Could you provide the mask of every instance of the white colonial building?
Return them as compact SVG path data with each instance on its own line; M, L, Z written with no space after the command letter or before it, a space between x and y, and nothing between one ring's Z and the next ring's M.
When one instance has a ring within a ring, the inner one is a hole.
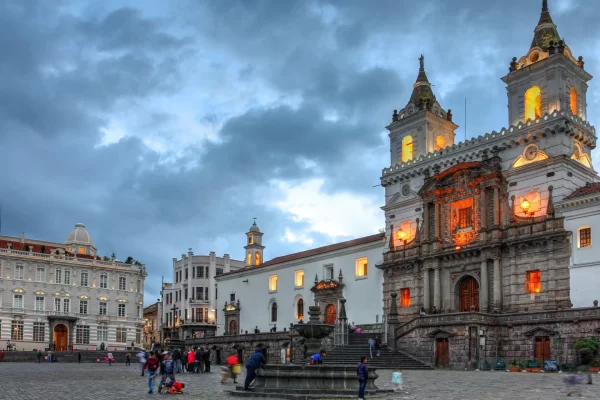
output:
M207 255L195 255L190 248L187 254L182 254L181 259L173 258L173 282L163 283L161 301L159 305L159 314L162 314L161 326L163 334L163 339L178 340L194 337L212 336L216 334L218 316L217 311L217 288L215 277L244 267L244 262L230 259L228 254L218 258L214 251Z
M570 263L571 298L574 307L589 307L594 305L594 301L600 301L600 266L599 235L600 229L600 183L590 183L577 190L557 204L557 210L565 219L565 229L572 232L571 242L572 252Z
M346 308L349 321L357 324L380 322L383 313L382 292L382 273L375 266L381 262L384 245L384 234L378 234L275 258L261 264L262 254L262 234L255 223L247 234L247 259L245 268L216 276L218 291L216 309L220 313L217 321L219 334L233 335L257 330L264 332L272 329L280 331L307 318L309 305L321 306L323 320L332 324L337 317L341 298L347 298Z
M83 224L77 224L64 243L37 240L21 237L0 236L0 342L3 349L9 340L20 350L44 349L48 348L58 351L68 351L72 349L113 348L121 349L142 343L142 319L144 280L147 275L143 264L130 260L126 263L108 257L100 258L89 234Z

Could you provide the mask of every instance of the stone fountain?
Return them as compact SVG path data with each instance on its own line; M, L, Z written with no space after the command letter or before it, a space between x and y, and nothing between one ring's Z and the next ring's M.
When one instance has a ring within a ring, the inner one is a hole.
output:
M303 363L298 365L289 364L279 365L265 365L255 379L255 384L250 392L244 392L243 387L239 386L233 391L225 391L236 397L277 397L300 400L319 399L330 396L337 398L356 398L358 390L358 382L356 376L356 365L338 365L334 364L316 365L308 365ZM304 338L308 356L318 353L322 348L322 339L334 332L334 325L326 324L320 321L321 312L319 306L310 306L309 311L309 322L293 325L297 333ZM385 396L393 390L380 390L375 384L378 375L373 367L369 367L369 377L365 394L370 398L375 398Z
M322 339L330 335L334 330L334 325L326 324L321 322L320 319L321 312L319 306L309 306L309 319L308 323L300 323L294 325L294 330L305 339L305 344L307 348L307 354L309 357L317 353L321 350Z

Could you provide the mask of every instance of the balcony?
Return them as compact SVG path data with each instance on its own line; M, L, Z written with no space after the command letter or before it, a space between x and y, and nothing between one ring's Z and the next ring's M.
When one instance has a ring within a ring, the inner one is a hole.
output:
M109 323L110 321L110 317L107 315L98 315L97 318L98 323Z
M12 309L12 313L15 314L25 314L25 311L27 311L23 308L14 308L14 306Z
M209 304L209 300L202 300L194 299L190 299L189 302L191 304Z
M213 326L215 325L215 321L196 321L189 319L188 320L182 321L181 325L184 326Z

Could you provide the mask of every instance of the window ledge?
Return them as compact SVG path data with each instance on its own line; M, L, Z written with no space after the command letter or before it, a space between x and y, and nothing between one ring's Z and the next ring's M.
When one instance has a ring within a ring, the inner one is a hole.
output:
M301 287L295 287L294 290L300 290L304 289L304 286L299 286Z
M277 290L273 291L269 290L269 294L277 293Z
M356 275L355 280L363 280L368 279L368 275L364 276L357 276Z

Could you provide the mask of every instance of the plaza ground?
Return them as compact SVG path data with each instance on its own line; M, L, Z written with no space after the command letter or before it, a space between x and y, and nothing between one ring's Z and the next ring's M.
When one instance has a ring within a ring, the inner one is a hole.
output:
M110 367L106 364L16 363L0 363L0 399L23 400L46 398L64 400L92 400L143 399L158 396L147 394L147 380L139 375L138 365L132 363L131 368L118 363ZM565 399L565 387L561 381L565 374L532 373L478 372L444 371L404 371L405 393L389 396L390 399L454 400L510 399L521 398L531 400ZM222 391L227 388L234 388L231 382L222 386L219 381L219 372L220 367L216 366L213 373L197 375L179 374L178 379L186 383L185 397L220 400L232 398ZM600 375L595 374L595 385L580 385L586 398L600 398ZM385 387L389 385L391 371L382 371L378 380L378 386Z

